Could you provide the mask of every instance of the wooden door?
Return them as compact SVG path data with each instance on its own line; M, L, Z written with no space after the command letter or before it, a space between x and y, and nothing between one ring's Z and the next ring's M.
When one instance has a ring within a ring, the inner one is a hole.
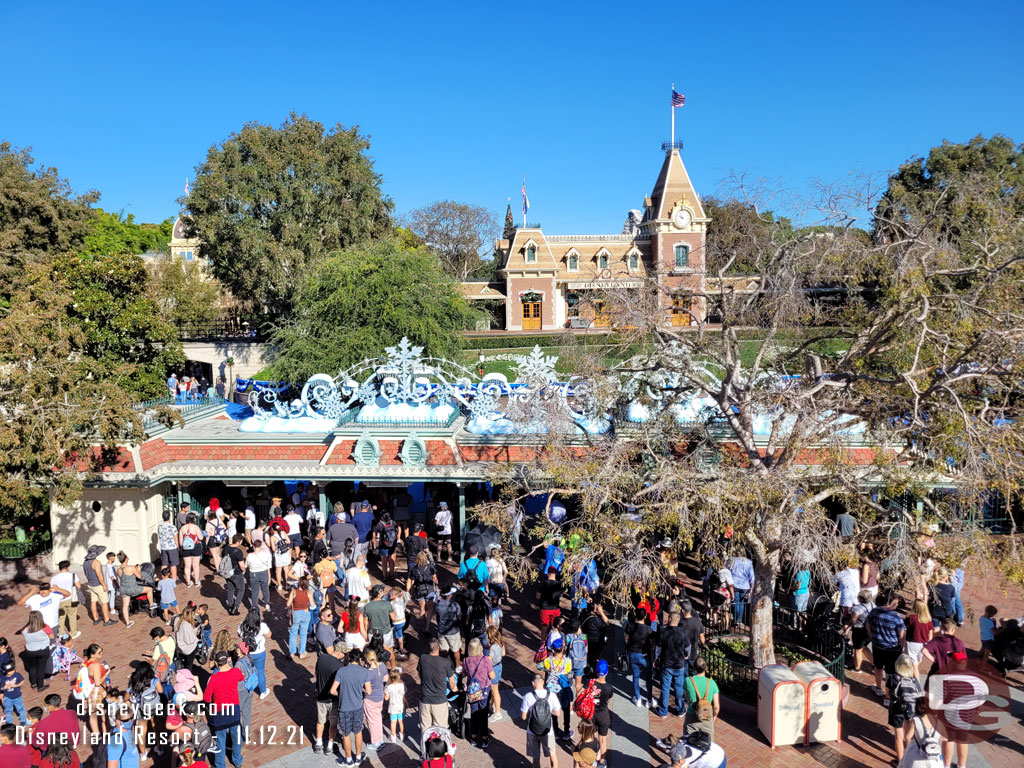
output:
M690 305L690 297L673 297L672 302L672 309L671 322L672 326L688 326L691 324Z
M598 327L609 327L611 324L611 315L608 307L606 301L602 300L596 300L593 302L594 308L594 325Z
M522 302L522 326L523 330L540 330L542 326L542 302Z

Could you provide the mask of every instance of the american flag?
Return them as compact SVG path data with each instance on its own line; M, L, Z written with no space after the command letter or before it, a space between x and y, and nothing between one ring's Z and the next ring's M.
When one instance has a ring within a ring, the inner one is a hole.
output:
M523 208L523 214L526 215L529 209L529 201L526 190L525 183L525 177L524 179L522 188Z
M184 194L187 196L189 193L189 183L187 178L186 178L184 190Z
M682 107L685 103L685 96L677 92L673 89L671 93L671 107Z

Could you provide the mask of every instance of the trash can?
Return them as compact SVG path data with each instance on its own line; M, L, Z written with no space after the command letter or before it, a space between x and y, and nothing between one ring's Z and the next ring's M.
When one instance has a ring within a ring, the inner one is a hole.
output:
M806 713L806 689L802 680L786 665L776 664L763 667L760 671L758 677L757 716L758 727L768 740L771 747L804 743L805 739Z
M807 720L805 744L841 740L841 707L842 687L840 683L819 661L804 661L794 666L793 671L806 687L807 694L806 714Z

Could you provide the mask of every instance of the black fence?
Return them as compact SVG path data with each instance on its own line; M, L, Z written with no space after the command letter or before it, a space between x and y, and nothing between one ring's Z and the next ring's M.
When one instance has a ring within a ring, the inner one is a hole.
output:
M200 323L190 323L180 324L177 329L179 340L188 341L223 340L239 340L264 341L267 336L266 330L261 323L245 321L224 320Z

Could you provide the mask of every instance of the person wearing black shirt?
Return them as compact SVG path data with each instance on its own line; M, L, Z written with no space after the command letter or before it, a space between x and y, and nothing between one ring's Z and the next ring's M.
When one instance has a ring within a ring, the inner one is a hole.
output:
M560 604L564 589L558 578L557 568L549 567L547 574L547 578L538 585L538 601L540 612L540 627L541 637L546 636L549 627L553 619L560 616Z
M645 706L645 702L652 698L652 676L649 659L650 642L652 631L648 623L648 613L642 608L636 610L634 614L634 623L629 627L626 638L626 650L630 663L633 679L633 686L634 692L633 703L637 706ZM641 673L647 677L648 699L641 697L640 680Z
M675 693L678 712L681 716L685 709L683 692L690 650L686 632L680 627L681 615L677 611L669 615L669 625L660 631L660 641L662 669L660 705L656 713L662 718L667 717L670 694Z
M418 668L421 686L421 695L419 709L421 732L434 725L447 728L449 722L447 693L449 688L454 691L457 687L455 672L449 659L439 655L440 645L438 639L432 637L429 641L429 653L420 657Z
M317 710L316 735L313 747L314 754L324 754L322 739L325 724L329 723L327 754L332 754L337 732L338 698L331 695L331 689L337 672L344 663L348 648L344 641L339 639L318 656L315 671L316 699Z
M225 605L228 615L236 616L240 614L245 584L244 576L245 564L245 554L241 548L241 543L244 539L243 535L236 533L231 539L229 545L225 547L223 557L230 558L233 566L233 575L225 580Z
M683 618L679 624L686 636L690 651L690 655L688 661L692 663L698 658L700 649L705 643L705 639L704 628L700 618L692 614L692 605L689 600L684 600L681 605Z
M422 523L416 523L411 534L408 531L403 541L403 546L406 558L407 567L410 571L416 562L419 552L424 551L428 551L428 543L426 538L421 535L423 528Z
M607 660L599 659L596 664L595 669L597 676L594 680L595 709L593 720L598 736L600 747L598 751L598 759L595 765L605 764L609 746L609 736L611 724L611 715L610 704L613 693L613 686L607 679L609 667Z
M606 645L607 637L607 629L609 622L602 606L595 601L589 606L581 625L581 629L587 638L588 650L588 665L593 669L596 664L597 660L601 658Z

